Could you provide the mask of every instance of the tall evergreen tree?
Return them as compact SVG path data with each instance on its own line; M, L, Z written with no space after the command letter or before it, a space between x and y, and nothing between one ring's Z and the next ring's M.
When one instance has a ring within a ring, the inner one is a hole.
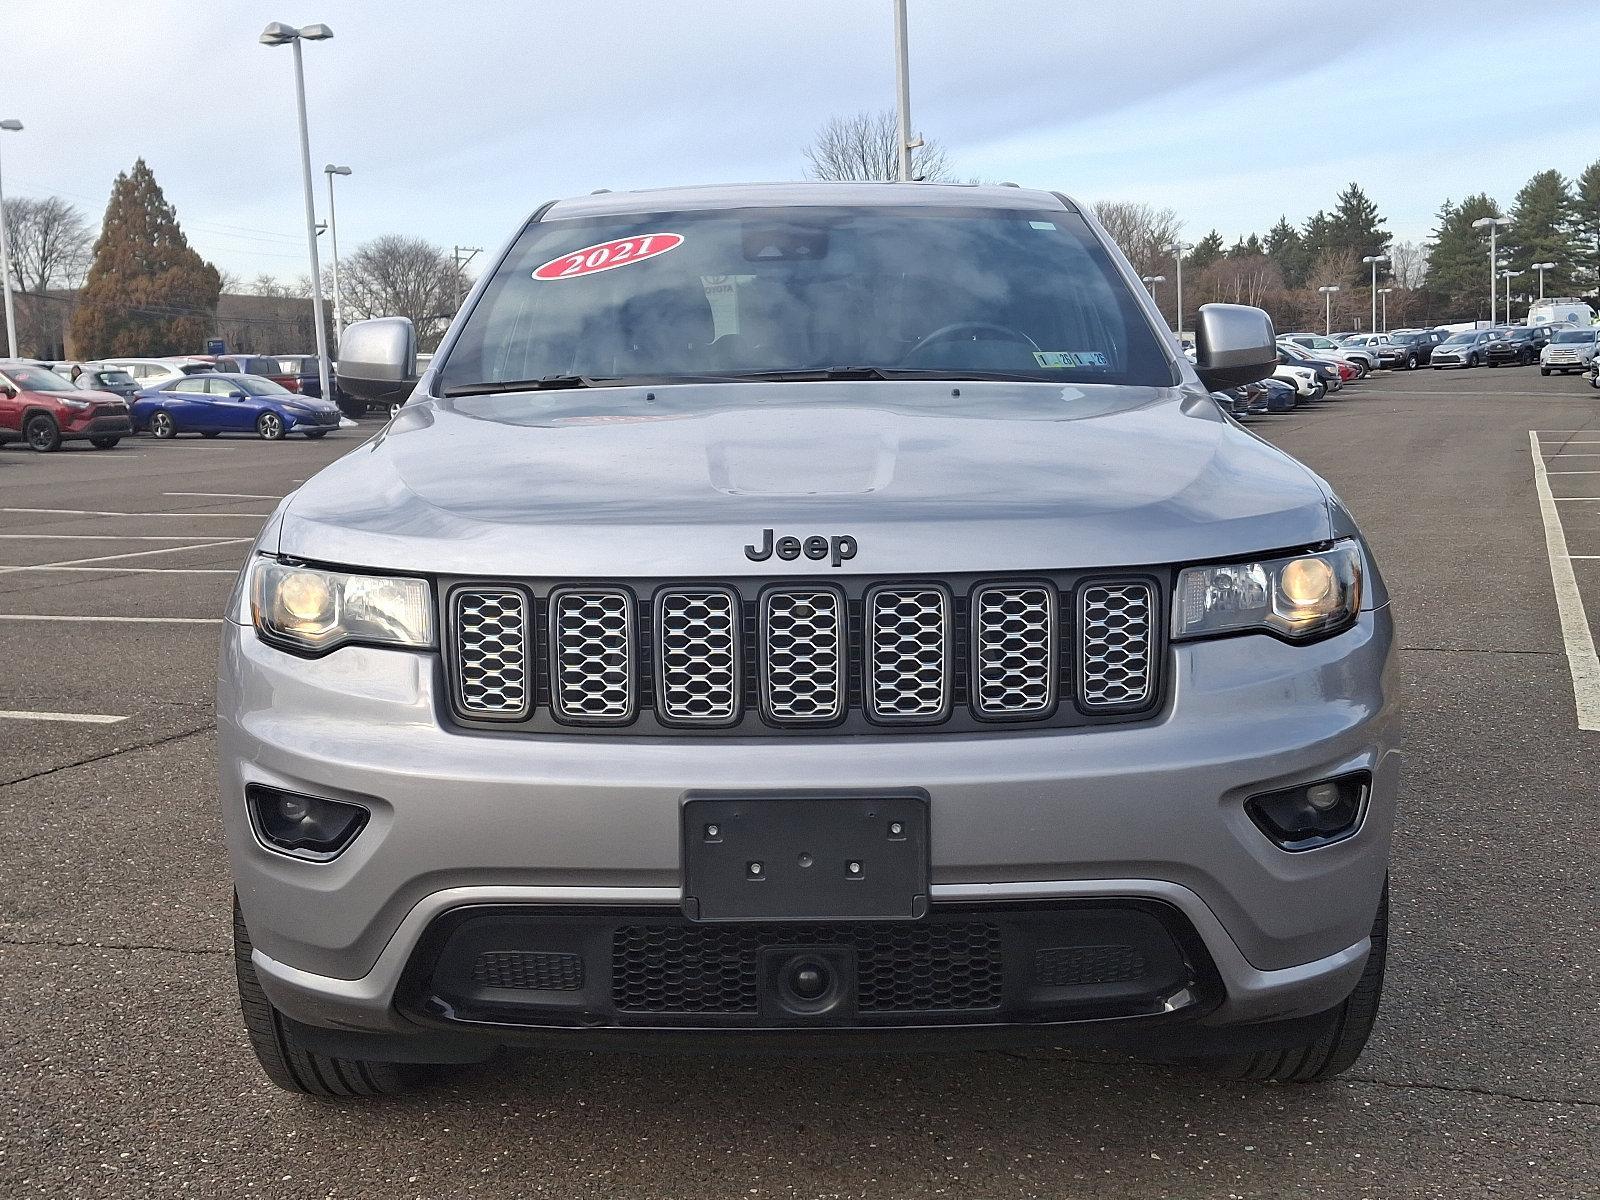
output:
M1600 159L1586 167L1576 180L1576 210L1573 228L1581 263L1586 269L1579 287L1587 294L1600 291Z
M1331 247L1331 222L1326 213L1320 210L1305 221L1301 234L1302 248L1307 264L1315 261Z
M1490 285L1489 239L1485 232L1472 227L1472 222L1482 217L1503 215L1500 206L1485 193L1467 197L1457 205L1447 200L1440 207L1429 253L1429 261L1425 287L1432 302L1430 308L1440 320L1488 319L1489 314L1488 290Z
M1198 271L1220 260L1225 254L1225 244L1219 232L1214 229L1197 241L1185 257L1184 264L1186 270Z
M1575 199L1568 181L1556 170L1545 170L1534 175L1517 194L1510 214L1512 223L1503 234L1503 242L1513 269L1525 273L1512 284L1526 295L1537 296L1537 273L1529 270L1534 262L1552 262L1556 266L1545 275L1545 291L1548 296L1571 295L1575 288L1577 275L1584 265L1582 251L1573 229L1577 213Z
M1287 287L1298 288L1304 284L1307 265L1303 239L1297 229L1289 223L1285 214L1270 230L1264 242L1266 252L1283 275Z
M1357 184L1353 182L1339 194L1333 213L1329 217L1329 250L1353 252L1359 256L1380 254L1392 236L1383 227L1387 222L1378 212L1377 207Z
M71 328L74 352L78 357L153 356L199 351L212 328L221 287L219 272L190 247L149 167L139 158L130 172L118 175Z

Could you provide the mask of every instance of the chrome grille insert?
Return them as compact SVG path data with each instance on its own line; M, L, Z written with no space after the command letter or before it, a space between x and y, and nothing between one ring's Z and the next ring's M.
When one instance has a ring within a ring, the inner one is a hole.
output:
M741 612L737 596L725 588L689 588L658 592L655 603L657 706L662 719L679 724L726 724L738 718L740 692L740 634Z
M979 716L993 719L1039 717L1051 713L1056 703L1058 668L1057 600L1054 587L1046 583L987 584L974 591L970 621L973 648L972 706Z
M764 717L777 723L828 723L843 717L848 688L844 651L845 615L843 594L829 588L780 588L766 592L761 601L761 693Z
M867 646L866 695L868 710L873 719L886 722L939 720L948 714L950 701L950 601L941 586L882 586L869 592L866 601Z
M1155 597L1152 586L1141 581L1094 582L1079 588L1079 702L1086 710L1139 707L1153 697L1153 661L1156 626L1154 618Z
M630 592L611 588L580 588L555 591L549 603L552 704L557 717L568 722L600 724L625 723L634 717L637 704L633 601Z
M456 641L455 702L459 712L475 717L502 720L520 720L530 712L533 698L530 683L531 638L527 595L515 587L472 587L459 588L451 594L452 622Z

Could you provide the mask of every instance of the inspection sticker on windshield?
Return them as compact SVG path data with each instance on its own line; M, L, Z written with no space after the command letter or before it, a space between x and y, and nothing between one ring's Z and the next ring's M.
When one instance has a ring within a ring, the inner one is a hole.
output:
M552 281L579 277L638 263L665 253L680 246L686 239L675 233L663 232L612 240L575 250L544 263L532 272L532 278L542 281Z
M1105 354L1098 352L1035 351L1033 356L1041 368L1107 367L1108 363Z

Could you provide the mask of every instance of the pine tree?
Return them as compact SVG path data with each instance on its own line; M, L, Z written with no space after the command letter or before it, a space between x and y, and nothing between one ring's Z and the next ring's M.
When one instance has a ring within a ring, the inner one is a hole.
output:
M1331 248L1331 223L1326 213L1320 210L1305 221L1301 234L1302 250L1307 264L1313 263Z
M1352 182L1339 195L1333 212L1328 219L1328 250L1354 252L1358 257L1380 254L1392 236L1381 228L1387 222L1357 183Z
M1185 270L1198 271L1220 260L1225 254L1225 244L1219 232L1213 229L1199 240L1185 257L1184 264Z
M1489 314L1488 288L1490 283L1489 240L1484 231L1472 227L1472 222L1486 216L1502 216L1500 206L1485 193L1466 197L1459 205L1446 200L1439 210L1430 250L1425 288L1431 301L1430 309L1444 321L1488 319Z
M1548 296L1570 295L1575 289L1575 276L1582 266L1582 251L1574 232L1576 205L1570 184L1557 170L1545 170L1534 175L1517 194L1511 213L1512 224L1503 234L1503 244L1512 269L1525 273L1512 283L1528 296L1537 296L1537 274L1530 267L1534 262L1551 262L1556 266L1545 274L1545 291Z
M1287 219L1285 214L1270 230L1264 242L1266 252L1283 275L1287 287L1298 288L1304 284L1307 264L1303 240L1299 232Z
M148 165L140 158L130 172L117 176L91 264L71 325L74 352L78 357L156 356L199 351L212 328L222 281L217 270L191 249Z
M1586 269L1580 277L1585 294L1600 291L1600 159L1586 167L1576 180L1576 209L1573 227L1580 264Z

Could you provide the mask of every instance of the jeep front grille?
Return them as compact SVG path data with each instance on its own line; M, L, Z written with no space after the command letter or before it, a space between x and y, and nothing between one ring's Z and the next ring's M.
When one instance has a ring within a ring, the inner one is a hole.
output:
M551 732L579 727L706 733L834 728L863 734L888 724L914 730L976 731L1011 724L1080 725L1139 719L1159 702L1164 590L1150 577L1041 578L802 583L790 580L542 585L532 581L445 584L450 705L461 722Z
M1141 582L1096 583L1081 588L1079 610L1080 667L1079 674L1079 702L1087 709L1110 709L1142 706L1151 698L1153 686L1153 653L1156 628L1154 616L1154 593L1151 585Z
M532 695L529 644L531 629L526 595L521 589L497 586L464 588L452 593L452 607L456 649L455 696L459 711L481 718L515 720L525 717L531 709Z
M636 706L636 664L632 594L620 589L569 589L556 592L550 603L550 652L553 678L552 701L558 717L571 722L617 724L633 719Z
M843 715L848 686L844 656L845 617L843 596L832 588L785 588L768 591L762 599L761 642L762 697L764 713L775 722L830 723Z

